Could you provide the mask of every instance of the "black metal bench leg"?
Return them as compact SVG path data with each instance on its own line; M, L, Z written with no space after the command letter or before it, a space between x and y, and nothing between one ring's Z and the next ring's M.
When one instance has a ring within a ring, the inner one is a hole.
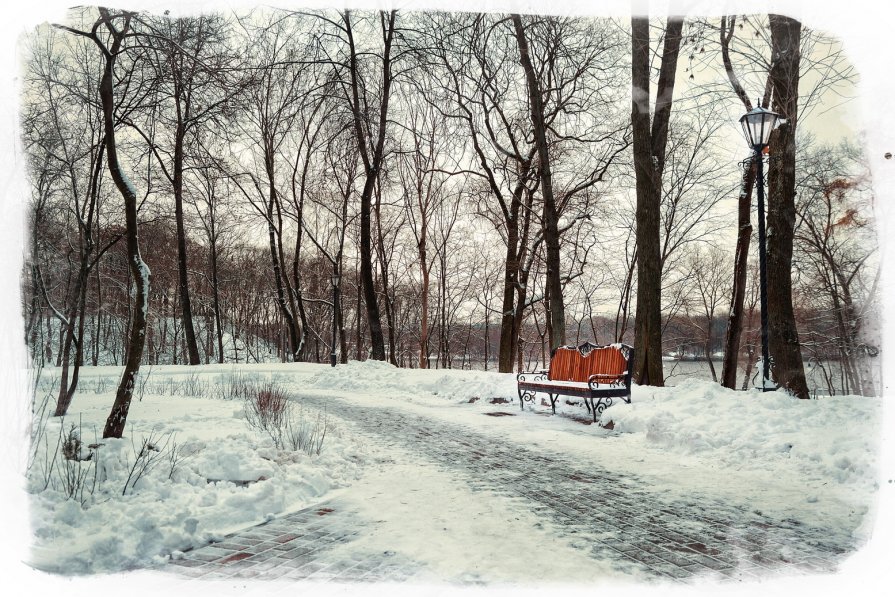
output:
M555 406L556 402L558 399L559 395L549 394L551 402L552 413L555 415Z
M598 422L597 421L597 417L598 411L601 415L604 409L605 411L604 401L604 397L601 396L596 402L593 402L593 397L592 400L593 411L594 423ZM609 404L612 404L612 399L610 397Z

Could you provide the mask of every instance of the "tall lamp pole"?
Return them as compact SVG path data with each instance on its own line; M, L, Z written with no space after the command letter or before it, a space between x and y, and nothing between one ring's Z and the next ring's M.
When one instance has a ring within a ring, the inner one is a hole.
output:
M336 272L331 275L331 281L333 289L333 307L332 330L332 338L330 358L331 367L336 367L336 355L337 333L338 328L337 324L338 320L339 300L339 292L340 274Z
M767 146L771 132L781 119L779 115L763 108L759 105L739 119L747 140L753 151L753 159L757 168L756 176L758 197L757 206L758 218L760 297L761 322L762 362L762 375L761 392L776 389L770 378L770 365L768 341L767 275L766 270L766 236L764 183L763 150Z

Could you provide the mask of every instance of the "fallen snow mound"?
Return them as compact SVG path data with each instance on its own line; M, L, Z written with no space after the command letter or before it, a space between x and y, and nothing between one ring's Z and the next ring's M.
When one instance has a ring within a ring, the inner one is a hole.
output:
M602 426L612 423L616 432L642 434L647 444L683 454L710 455L722 465L738 469L742 466L753 467L756 462L773 469L776 461L789 460L810 477L822 477L839 484L863 484L869 491L877 488L876 477L882 408L881 399L855 396L828 397L818 400L798 400L782 392L734 391L703 380L689 380L673 388L634 387L632 404L620 403L605 411L601 419Z
M112 572L157 564L173 554L223 538L226 534L315 503L332 490L349 485L358 477L366 454L331 420L320 455L276 449L271 440L251 430L230 401L148 395L133 403L125 439L96 439L92 430L100 427L113 394L79 394L65 423L52 417L47 424L46 441L39 446L37 464L28 478L35 543L28 562L41 570L66 574ZM86 461L72 462L54 455L61 426L67 431L73 421L80 421L84 440L81 453L86 458L88 441L101 444ZM156 445L153 452L164 455L140 475L139 455L143 439L150 437ZM81 475L85 490L69 500L60 476Z

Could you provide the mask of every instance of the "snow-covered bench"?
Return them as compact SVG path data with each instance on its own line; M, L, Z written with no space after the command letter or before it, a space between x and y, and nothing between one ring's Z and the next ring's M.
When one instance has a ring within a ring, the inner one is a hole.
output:
M553 353L548 370L522 372L517 375L517 386L520 402L520 408L524 408L524 402L534 402L535 394L539 392L549 396L553 413L559 395L583 397L585 404L595 423L599 414L613 403L614 398L621 398L629 404L634 348L624 344L598 346L588 342L578 347L570 346L557 348Z

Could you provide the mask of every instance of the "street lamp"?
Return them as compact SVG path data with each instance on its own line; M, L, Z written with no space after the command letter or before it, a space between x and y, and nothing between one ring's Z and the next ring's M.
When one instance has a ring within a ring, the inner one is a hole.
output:
M339 305L339 291L340 275L338 272L334 272L331 276L331 281L333 289L333 308L332 331L332 339L330 361L331 367L336 367L336 361L337 326L337 322Z
M762 381L761 388L762 392L777 388L770 384L768 336L767 286L766 269L766 235L764 201L764 173L762 152L768 143L771 132L781 120L778 114L764 109L759 105L739 119L747 140L754 153L753 158L757 169L756 176L758 196L759 260L761 324L762 360Z

